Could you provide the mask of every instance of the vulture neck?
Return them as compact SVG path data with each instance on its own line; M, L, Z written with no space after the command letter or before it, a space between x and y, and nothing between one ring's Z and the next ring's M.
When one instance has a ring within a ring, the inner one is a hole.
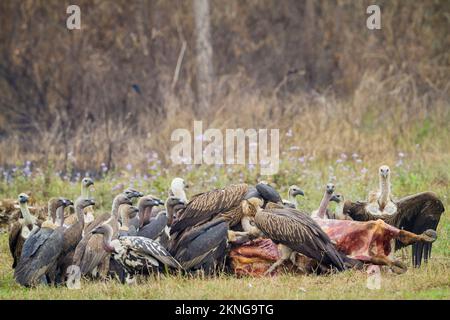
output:
M55 221L54 221L57 226L63 226L64 224L64 206L61 206L57 208L55 213L56 215Z
M80 221L83 226L84 224L84 211L83 213L84 208L80 206L77 206L75 212L76 210L77 219L79 223Z
M19 204L21 212L21 213L23 217L24 221L26 225L33 224L35 220L35 219L31 214L29 211L29 209L27 203L21 203Z
M115 251L114 248L111 243L112 237L112 229L108 228L105 234L103 234L103 246L106 252L111 253Z
M384 208L389 200L390 194L390 179L389 175L386 177L380 177L380 192L379 201L380 209L384 209Z
M86 186L83 184L82 183L81 190L81 196L84 198L89 198L91 197L90 192L90 188Z
M50 200L48 204L48 220L52 221L54 224L57 218L57 209L58 209L57 205L57 201Z
M120 218L121 216L122 223L121 227L128 229L129 225L129 217L127 212L129 208L129 205L123 205L119 207L120 214Z
M119 209L121 205L118 198L115 198L112 205L111 217L115 217L117 220L119 216Z
M298 205L296 196L292 195L291 191L289 191L288 195L288 199L290 203L294 204L294 205L297 210Z
M139 212L138 212L140 227L141 227L147 222L150 220L150 216L152 211L153 206L149 206L141 205L139 207Z
M327 192L325 192L320 204L317 215L318 217L319 218L323 219L326 215L326 211L329 203L332 196L332 194L330 194Z
M168 219L167 225L170 226L172 225L173 221L174 214L175 208L175 206L170 205L169 206L167 202L166 204L166 208Z

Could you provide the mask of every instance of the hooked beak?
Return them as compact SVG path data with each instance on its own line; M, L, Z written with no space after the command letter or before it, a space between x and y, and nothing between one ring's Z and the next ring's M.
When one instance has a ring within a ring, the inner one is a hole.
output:
M304 196L305 195L304 191L299 189L299 190L294 191L293 194L294 197L298 195Z
M70 206L74 204L71 200L67 199L62 200L64 201L64 206Z
M95 200L93 199L89 199L90 206L91 205L95 205Z
M162 200L158 199L153 199L152 203L154 206L163 205L164 205L164 202Z

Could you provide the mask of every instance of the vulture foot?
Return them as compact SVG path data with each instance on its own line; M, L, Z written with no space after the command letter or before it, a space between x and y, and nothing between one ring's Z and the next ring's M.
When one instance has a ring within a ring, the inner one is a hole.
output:
M77 289L75 290L81 289L81 272L79 267L75 265L72 265L68 267L67 272L67 280L66 284L69 289Z

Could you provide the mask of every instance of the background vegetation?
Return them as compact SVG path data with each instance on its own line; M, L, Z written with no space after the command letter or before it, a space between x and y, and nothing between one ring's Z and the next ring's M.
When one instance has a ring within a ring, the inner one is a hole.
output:
M391 166L394 196L399 197L427 190L437 192L447 209L450 204L448 196L450 177L450 33L450 3L446 1L378 1L382 11L382 30L369 31L365 26L369 1L292 1L209 1L214 71L213 95L209 108L200 110L197 101L194 16L191 1L78 1L82 14L82 31L68 31L65 26L67 1L0 1L0 198L14 198L22 191L30 192L38 205L43 205L50 196L62 195L74 198L79 194L79 181L87 173L95 178L96 213L109 209L113 195L129 185L164 198L170 181L175 176L182 176L192 185L189 195L235 182L254 183L261 179L268 180L284 194L290 184L298 184L307 194L300 202L305 211L317 208L325 184L332 180L347 199L361 200L377 185L376 170L381 163ZM450 298L450 220L447 213L443 213L431 264L403 275L384 274L381 291L371 291L365 288L366 274L351 272L323 277L283 275L274 279L236 279L226 276L210 279L183 279L176 277L152 279L134 289L114 283L84 283L81 291L53 288L23 289L14 283L6 234L0 234L0 298L242 298L446 298ZM274 176L262 177L255 166L175 166L169 161L170 135L175 128L192 128L193 119L203 120L205 128L280 128L280 172ZM174 77L180 55L182 60L178 77ZM187 48L181 56L183 42Z

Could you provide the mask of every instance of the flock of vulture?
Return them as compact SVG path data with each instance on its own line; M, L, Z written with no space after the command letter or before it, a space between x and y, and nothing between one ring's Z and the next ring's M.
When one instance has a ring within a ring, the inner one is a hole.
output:
M396 200L391 197L390 170L386 165L379 168L379 190L370 193L367 201L344 201L343 196L335 193L334 184L327 184L319 208L309 214L301 209L296 197L305 193L296 186L290 186L287 200L283 200L275 189L267 183L259 183L255 186L244 184L236 184L198 194L188 200L185 191L186 185L183 179L177 177L172 181L166 201L130 188L115 196L110 213L94 213L95 200L91 196L92 179L85 177L81 183L81 194L74 202L63 197L49 199L47 219L39 219L30 212L28 205L29 197L22 192L18 198L21 215L10 227L9 244L13 260L14 278L21 286L32 287L42 284L51 285L66 285L70 288L81 288L81 279L116 279L129 284L136 282L136 276L163 273L189 274L198 272L209 275L219 272L227 272L239 275L273 275L287 268L300 273L318 273L337 272L352 268L363 268L368 265L383 265L398 273L406 271L405 263L393 257L393 251L412 244L412 264L417 267L430 258L433 241L437 238L436 231L444 206L434 193L426 192ZM339 203L335 211L326 208L331 200Z

